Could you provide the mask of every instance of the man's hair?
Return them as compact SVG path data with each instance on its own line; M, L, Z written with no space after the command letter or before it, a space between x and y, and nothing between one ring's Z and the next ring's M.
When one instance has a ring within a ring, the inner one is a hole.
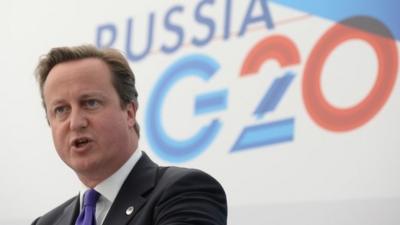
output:
M107 64L112 74L112 82L115 89L119 96L121 107L124 108L133 101L136 108L138 105L137 99L138 95L135 85L135 77L126 59L118 50L112 49L99 49L92 45L79 45L81 46L67 47L60 47L51 49L49 53L43 56L40 60L35 72L36 79L39 83L42 102L45 109L46 107L44 100L43 90L44 84L52 68L58 64L65 62L89 58L96 58L101 60ZM134 128L138 136L139 134L139 125L135 122Z

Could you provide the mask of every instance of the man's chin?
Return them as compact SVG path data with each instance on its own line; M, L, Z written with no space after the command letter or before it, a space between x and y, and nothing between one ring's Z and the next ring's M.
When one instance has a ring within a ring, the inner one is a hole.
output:
M76 161L71 163L67 165L79 176L80 175L87 176L92 175L95 173L99 173L99 169L97 168L95 163L93 163L85 161L84 162L78 161Z

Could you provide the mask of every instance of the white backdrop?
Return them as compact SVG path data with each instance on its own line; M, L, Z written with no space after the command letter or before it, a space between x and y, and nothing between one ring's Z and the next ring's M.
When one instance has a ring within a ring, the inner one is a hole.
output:
M109 24L116 29L113 46L126 53L129 22L132 29L130 50L137 53L144 51L149 35L148 31L149 15L154 14L153 40L149 53L141 59L130 63L137 77L140 104L138 118L142 128L140 147L160 164L195 167L209 172L222 183L227 193L229 206L229 225L248 224L400 224L400 141L398 137L400 121L400 85L397 79L387 99L375 115L361 125L345 131L333 131L318 124L306 109L303 94L304 71L311 53L322 36L336 24L334 22L272 3L267 4L274 27L269 29L262 19L244 22L247 11L255 17L263 15L260 1L121 1L60 1L40 0L36 1L4 0L0 2L0 62L2 74L0 78L0 134L2 145L0 152L0 225L26 224L77 193L79 183L73 172L63 164L54 150L49 129L46 122L33 72L39 57L53 47L86 43L96 44L98 28ZM150 97L157 91L155 87L167 69L177 61L194 54L199 54L216 63L217 69L214 76L207 82L192 76L176 82L166 94L161 110L162 127L171 139L187 139L212 120L217 118L222 125L213 139L196 155L177 162L159 154L147 135L153 132L146 121L149 117ZM334 49L324 64L320 85L324 96L334 106L343 109L356 105L366 97L375 83L379 66L376 55L372 47L362 40L349 40ZM246 56L257 43L266 38L276 36L288 38L299 52L299 62L283 68L274 62L264 63L259 71L248 76L240 76ZM272 144L266 143L236 151L232 149L244 127L288 119L293 119L291 138ZM278 105L267 115L258 117L253 113L271 84L289 70L295 75ZM220 90L225 90L225 105L204 114L194 112L196 96ZM112 35L108 29L101 34L103 45L111 41ZM173 52L168 54L161 50L161 46L177 46ZM203 21L196 20L195 11L200 8ZM204 46L193 45L193 39L203 40ZM167 29L165 23L167 17L175 27ZM180 30L183 35L181 44L176 33ZM400 46L398 40L394 45L397 53ZM243 26L243 35L237 35ZM229 2L232 8L226 11Z

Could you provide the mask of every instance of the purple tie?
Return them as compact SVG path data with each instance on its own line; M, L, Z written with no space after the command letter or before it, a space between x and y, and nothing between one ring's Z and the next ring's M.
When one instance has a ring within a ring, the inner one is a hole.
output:
M83 208L81 212L76 221L75 225L96 225L95 212L96 207L96 203L100 195L100 194L93 189L89 189L84 193L83 202Z

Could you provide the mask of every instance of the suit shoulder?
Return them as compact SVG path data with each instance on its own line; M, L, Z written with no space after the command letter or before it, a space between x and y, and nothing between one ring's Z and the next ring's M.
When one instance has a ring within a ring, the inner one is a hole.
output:
M68 200L63 203L35 220L32 224L33 225L47 225L54 224L60 217L63 213L66 207L67 207L72 204L77 204L78 201L78 200L77 196L75 196ZM73 202L76 201L77 201L77 202Z
M191 169L176 167L169 167L162 177L158 185L160 198L157 202L155 209L155 224L175 224L182 223L184 221L188 224L211 224L226 225L227 213L227 202L226 195L223 188L217 180L208 174L198 169Z
M186 182L194 181L197 183L215 183L219 185L220 185L218 181L213 177L207 173L203 171L198 169L188 168L178 167L172 166L167 168L166 172L167 173L163 175L169 177L167 178L163 178L168 180L170 184L177 182L188 181Z
M207 173L201 170L197 169L186 168L178 167L168 167L168 168L161 179L159 185L164 197L168 196L173 197L185 195L189 195L193 196L194 193L206 195L212 198L215 198L223 204L226 205L226 195L224 190L221 184L213 177Z

